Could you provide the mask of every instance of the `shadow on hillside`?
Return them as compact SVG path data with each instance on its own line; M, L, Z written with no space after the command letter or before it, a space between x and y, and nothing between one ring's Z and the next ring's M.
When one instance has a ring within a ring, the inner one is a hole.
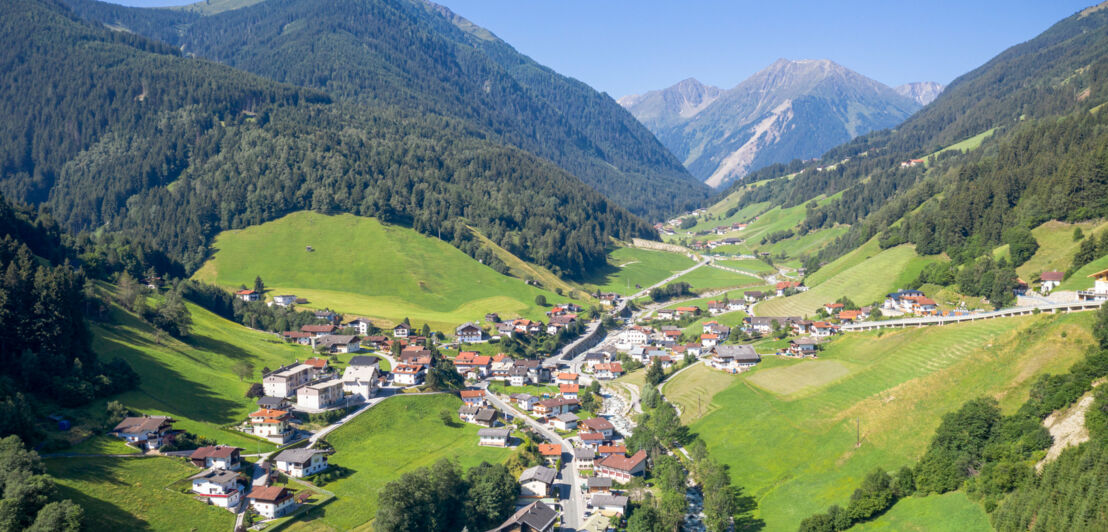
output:
M605 263L604 266L592 269L586 274L575 280L581 283L599 286L607 286L612 280L612 279L621 269L612 265L609 263Z
M124 509L106 500L97 498L70 487L57 484L58 499L68 499L79 505L85 512L84 529L93 531L100 530L108 531L131 530L152 530L149 523ZM67 479L72 478L94 483L104 481L107 476L89 476L84 474L71 476L54 474L57 478ZM112 484L131 486L130 482L124 482L117 478L112 478ZM82 468L82 472L90 470Z

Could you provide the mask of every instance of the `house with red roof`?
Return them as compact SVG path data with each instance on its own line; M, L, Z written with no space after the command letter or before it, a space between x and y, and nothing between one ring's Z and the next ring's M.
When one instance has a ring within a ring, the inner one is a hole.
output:
M601 478L609 478L616 482L623 483L629 482L634 476L642 476L646 470L646 463L647 455L645 450L640 450L630 457L620 454L612 454L594 463L594 475Z
M288 489L282 486L274 485L276 486L262 486L254 487L253 491L248 495L248 499L253 509L258 512L261 516L268 518L275 518L285 515L294 509L296 505L293 495Z
M236 297L243 301L249 302L260 301L262 297L262 294L253 290L245 289L234 292Z

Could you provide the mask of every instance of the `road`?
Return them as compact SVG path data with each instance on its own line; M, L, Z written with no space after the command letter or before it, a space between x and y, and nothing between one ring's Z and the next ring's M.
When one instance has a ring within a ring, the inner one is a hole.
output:
M563 464L560 474L562 490L560 498L562 506L563 518L563 527L573 530L578 530L584 523L584 517L585 503L579 485L574 462L573 446L554 431L548 428L524 413L516 409L492 393L486 393L486 397L492 405L502 412L510 414L515 418L522 419L536 431L550 442L561 445L563 454L562 458Z

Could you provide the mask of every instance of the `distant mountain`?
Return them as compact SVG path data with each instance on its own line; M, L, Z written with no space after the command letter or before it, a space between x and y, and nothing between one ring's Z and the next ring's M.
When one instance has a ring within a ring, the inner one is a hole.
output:
M653 131L674 126L686 121L709 106L723 92L720 88L703 84L694 78L688 78L666 89L651 91L641 95L628 95L617 100L619 104L630 111L642 123Z
M873 130L895 126L920 108L920 104L884 85L828 60L809 60L793 61L781 59L734 87L721 93L699 111L694 104L684 108L687 117L674 113L685 94L697 96L696 85L686 82L662 91L620 100L624 106L643 121L676 156L681 159L692 174L714 187L719 187L761 167L794 159L817 157L830 148ZM707 90L701 99L687 98L689 105L712 94Z
M944 88L944 86L936 82L912 82L895 87L894 89L897 93L914 100L922 106L925 106L938 97Z
M268 0L261 2L240 2L237 10L225 1L215 9L174 10L130 8L88 0L64 0L84 17L173 45L190 54L218 61L280 82L321 89L337 99L360 104L391 107L463 120L493 141L514 146L551 161L637 215L655 219L699 205L710 193L637 121L608 96L531 60L491 33L441 6L421 0Z

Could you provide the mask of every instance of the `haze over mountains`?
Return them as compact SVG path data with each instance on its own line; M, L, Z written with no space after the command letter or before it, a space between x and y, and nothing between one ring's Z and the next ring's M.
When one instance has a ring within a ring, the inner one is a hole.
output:
M659 140L679 158L693 175L716 188L741 177L753 170L775 163L818 156L834 146L871 131L895 126L921 107L921 102L935 94L936 84L913 85L903 93L828 60L791 60L781 59L729 90L723 90L689 79L668 88L640 95L621 98L619 102L655 133Z
M894 90L899 94L913 99L923 107L937 98L944 88L944 86L936 82L912 82L895 87Z

